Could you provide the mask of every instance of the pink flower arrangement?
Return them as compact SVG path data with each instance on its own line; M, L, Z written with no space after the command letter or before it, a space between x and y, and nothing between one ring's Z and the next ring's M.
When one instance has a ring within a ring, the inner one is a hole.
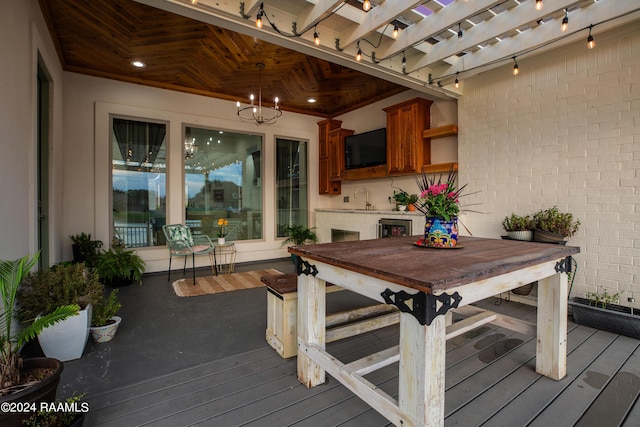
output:
M428 177L424 172L416 181L421 192L419 200L415 204L416 208L428 217L442 218L448 221L453 217L457 217L460 211L459 202L461 191L467 186L465 185L458 189L456 186L457 173L451 169L446 181L442 181L442 175L436 183L435 177Z

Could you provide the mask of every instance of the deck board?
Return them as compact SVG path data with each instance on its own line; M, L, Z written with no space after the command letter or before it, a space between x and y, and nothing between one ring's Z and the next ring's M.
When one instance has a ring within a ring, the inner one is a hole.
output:
M446 426L489 426L612 425L603 423L604 416L613 413L617 425L636 426L640 408L635 404L640 394L640 341L569 323L567 377L560 381L554 381L535 373L535 338L489 324L450 340L447 344L446 397ZM307 390L297 381L295 357L284 361L266 343L260 348L89 396L90 409L85 425L108 426L174 426L198 425L222 427L249 426L253 427L274 426L322 427L327 426L388 426L389 422L329 375L325 384ZM365 355L398 344L398 326L393 326L327 345L330 352L346 363ZM535 322L536 312L534 307L511 302L495 305L495 298L476 304L483 308ZM397 397L397 362L365 377L392 396ZM588 372L597 372L604 377L599 388L589 384ZM618 406L612 407L610 401L619 398ZM635 416L636 422L628 421Z

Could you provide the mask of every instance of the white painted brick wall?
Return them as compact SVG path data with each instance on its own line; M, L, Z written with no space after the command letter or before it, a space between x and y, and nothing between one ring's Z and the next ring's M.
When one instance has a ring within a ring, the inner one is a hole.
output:
M636 23L596 36L597 45L594 50L587 50L584 40L529 59L518 59L521 75L511 76L511 64L462 81L464 94L458 105L460 183L469 182L469 191L480 191L466 199L466 203L481 203L477 208L487 214L466 213L464 221L475 236L497 237L502 235L501 220L512 212L526 214L557 205L561 211L570 211L582 222L581 229L568 243L582 248L576 258L579 266L571 296L579 296L605 288L610 292L622 292L622 301L625 305L630 292L640 301L640 27Z

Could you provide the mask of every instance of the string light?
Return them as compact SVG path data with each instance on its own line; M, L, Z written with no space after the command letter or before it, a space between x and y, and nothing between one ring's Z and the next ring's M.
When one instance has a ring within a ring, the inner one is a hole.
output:
M263 5L261 2L260 8L257 15L256 22L256 27L260 29L261 29L263 25L262 22L262 17L264 13L263 6Z
M456 72L455 87L455 88L459 88L458 72Z
M371 5L370 0L364 0L363 3L363 9L366 13L367 12L371 9Z
M403 51L402 66L402 70L403 74L406 74L406 67L407 63L405 53L405 51Z
M543 8L543 0L536 0L535 5L535 9L539 11L541 11Z
M358 50L356 56L356 61L359 62L361 61L362 56L362 52L360 48L358 46Z
M397 39L399 30L397 23L396 25L395 23L394 28L392 33L392 37L395 39Z
M519 74L519 67L516 60L516 58L514 55L513 60L514 60L513 75L515 76Z
M568 28L568 25L569 21L568 16L568 12L566 8L565 10L565 16L562 21L561 27L561 31L565 33Z
M463 33L461 29L461 23L459 23L459 27L457 35L460 40L463 36Z
M314 33L313 38L314 36L314 42L316 46L319 46L320 44L320 39L316 29L316 27L314 27Z
M591 49L595 48L595 44L596 45L593 37L591 33L593 25L592 24L589 28L589 34L587 40L587 46L590 50Z

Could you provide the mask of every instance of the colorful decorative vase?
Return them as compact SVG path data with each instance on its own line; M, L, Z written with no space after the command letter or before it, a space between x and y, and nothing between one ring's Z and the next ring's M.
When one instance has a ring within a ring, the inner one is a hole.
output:
M446 248L452 248L456 246L458 238L458 219L455 217L448 221L442 218L428 217L427 216L425 226L425 242L426 246Z

